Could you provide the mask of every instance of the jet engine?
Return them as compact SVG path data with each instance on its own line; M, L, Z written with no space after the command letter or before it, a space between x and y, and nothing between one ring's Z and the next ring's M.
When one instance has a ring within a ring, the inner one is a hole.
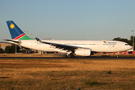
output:
M76 55L83 56L90 56L91 54L91 50L89 49L77 49L75 52Z

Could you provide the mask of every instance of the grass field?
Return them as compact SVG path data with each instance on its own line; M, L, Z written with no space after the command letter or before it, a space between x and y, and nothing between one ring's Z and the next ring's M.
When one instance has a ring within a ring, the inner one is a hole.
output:
M61 57L63 55L57 54L36 54L38 53L32 54L24 54L20 53L14 54L15 53L11 54L13 53L9 54L3 53L5 54L0 54L0 57Z
M53 60L33 59L35 60L29 59L21 59L23 60L11 59L6 60L1 58L0 63L0 90L79 90L79 88L82 90L115 90L135 90L135 60L90 60L86 59L80 60L82 59L72 59L74 60L68 59Z
M14 54L10 53L12 54L8 54L4 53L5 54L0 54L0 57L63 57L63 54L56 54L58 53L51 54L53 53L47 54L36 54L38 53L30 54L24 54L20 53ZM109 54L95 54L91 56L94 57L100 57L102 56L109 57L107 56L112 57L117 57L117 55L113 54L107 55ZM120 54L119 57L135 57L135 54L130 54L126 55L124 54Z

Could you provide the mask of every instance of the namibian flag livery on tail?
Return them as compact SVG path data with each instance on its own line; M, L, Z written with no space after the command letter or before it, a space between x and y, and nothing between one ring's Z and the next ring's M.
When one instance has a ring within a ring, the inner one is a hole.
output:
M11 36L13 40L32 40L34 39L30 38L26 35L25 34L13 21L7 21L7 23Z

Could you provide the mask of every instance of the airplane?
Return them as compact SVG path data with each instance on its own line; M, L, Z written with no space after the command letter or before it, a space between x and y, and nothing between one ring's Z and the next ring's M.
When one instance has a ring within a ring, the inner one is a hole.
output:
M120 41L108 41L102 40L98 41L94 40L41 40L38 38L33 39L27 36L13 21L6 21L7 23L8 28L10 32L12 39L13 40L5 39L5 40L12 43L28 48L36 50L39 50L49 52L57 52L64 53L65 58L66 57L83 56L90 56L98 52L116 52L127 51L132 49L132 46L131 46L127 43Z

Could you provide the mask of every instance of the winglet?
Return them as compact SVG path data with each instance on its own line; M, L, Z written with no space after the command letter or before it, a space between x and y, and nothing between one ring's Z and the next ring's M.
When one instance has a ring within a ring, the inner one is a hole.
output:
M43 42L38 38L36 37L35 39L39 42Z

